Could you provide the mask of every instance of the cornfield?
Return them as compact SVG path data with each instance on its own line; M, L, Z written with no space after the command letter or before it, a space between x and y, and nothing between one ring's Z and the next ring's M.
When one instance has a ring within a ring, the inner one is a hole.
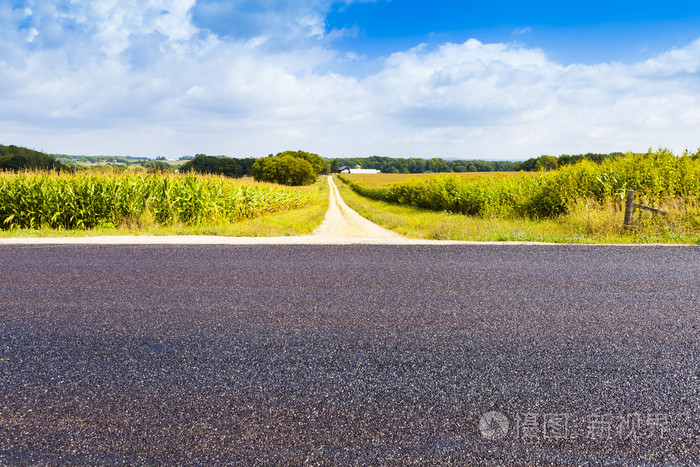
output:
M299 190L267 184L251 183L228 179L220 176L201 176L174 174L162 175L84 173L70 174L38 172L0 173L0 228L5 229L50 227L56 229L89 229L101 226L139 225L146 223L158 225L189 225L225 221L233 222L277 211L297 208L310 204L316 195L311 189Z
M482 179L471 182L454 174L411 179L386 188L372 188L340 178L359 194L374 199L446 212L485 216L516 216L534 218L551 218L570 213L580 203L588 200L601 204L621 201L627 188L636 190L638 202L654 205L664 203L683 204L686 208L700 205L700 153L677 156L666 150L641 154L628 154L622 157L607 160L600 165L586 161L547 173L522 175L508 178Z

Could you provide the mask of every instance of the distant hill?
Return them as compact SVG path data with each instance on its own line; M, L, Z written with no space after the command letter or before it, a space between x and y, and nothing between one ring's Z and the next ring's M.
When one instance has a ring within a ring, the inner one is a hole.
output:
M0 145L0 170L11 170L16 171L21 169L66 170L72 169L70 166L60 163L52 156L39 151L12 145L8 146Z
M97 156L71 155L57 154L56 157L59 162L74 164L101 164L99 163L113 164L134 165L136 164L141 165L146 162L154 160L146 157L126 156L107 156L103 155ZM166 158L156 158L156 160L163 160Z

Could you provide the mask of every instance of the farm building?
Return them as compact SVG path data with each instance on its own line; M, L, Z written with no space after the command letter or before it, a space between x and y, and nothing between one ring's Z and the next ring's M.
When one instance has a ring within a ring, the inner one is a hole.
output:
M377 174L381 172L376 169L362 169L358 164L352 168L348 166L344 166L339 168L338 173L364 174Z

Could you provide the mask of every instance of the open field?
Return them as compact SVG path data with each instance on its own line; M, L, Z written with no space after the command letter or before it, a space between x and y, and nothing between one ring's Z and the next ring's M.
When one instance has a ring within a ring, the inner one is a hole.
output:
M352 190L343 190L343 195L351 207L383 226L412 237L463 240L516 240L593 243L647 242L698 243L700 236L700 156L686 154L679 158L664 150L654 153L632 154L598 164L583 162L552 172L496 178L466 179L453 174L411 178L389 186L374 188L363 179L355 181L345 175L339 176ZM623 228L624 194L627 189L635 190L635 203L661 208L669 213L664 217L636 209L632 228Z
M64 174L28 172L18 174L0 173L0 232L0 236L51 236L153 234L158 235L223 235L246 236L300 235L309 233L322 221L327 205L328 188L322 180L313 186L293 188L217 176L162 174L133 174L118 172Z
M391 174L381 173L379 174L342 174L342 177L368 188L387 188L395 184L405 182L409 180L430 178L441 174L431 173L399 174ZM522 176L521 172L467 172L455 174L467 182L475 182L486 179L498 179L512 177Z

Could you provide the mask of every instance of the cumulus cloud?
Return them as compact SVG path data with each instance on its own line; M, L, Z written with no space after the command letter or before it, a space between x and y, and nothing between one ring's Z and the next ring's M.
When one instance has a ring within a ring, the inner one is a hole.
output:
M387 60L385 70L367 80L382 98L382 107L389 118L398 119L417 131L408 133L424 148L441 147L448 153L459 155L446 141L467 141L476 154L517 154L525 151L560 152L582 150L642 149L656 144L676 145L677 149L698 144L693 129L697 124L699 83L698 77L699 41L635 65L611 64L563 66L548 60L544 52L507 44L482 44L474 39L462 44L446 44L430 51L421 47L394 55Z
M217 3L212 1L166 0L85 2L29 0L15 5L0 2L0 25L5 33L0 51L0 141L69 153L109 153L180 156L199 152L255 156L290 148L316 151L327 156L383 154L400 156L518 158L545 153L634 150L663 145L678 150L697 147L696 129L700 123L700 40L632 65L613 63L562 66L548 58L545 51L512 44L486 44L473 39L460 44L422 45L384 57L374 64L380 70L369 76L353 76L347 64L368 61L366 57L334 50L323 22L331 1L287 2L281 0ZM290 43L283 47L269 46L284 37Z

